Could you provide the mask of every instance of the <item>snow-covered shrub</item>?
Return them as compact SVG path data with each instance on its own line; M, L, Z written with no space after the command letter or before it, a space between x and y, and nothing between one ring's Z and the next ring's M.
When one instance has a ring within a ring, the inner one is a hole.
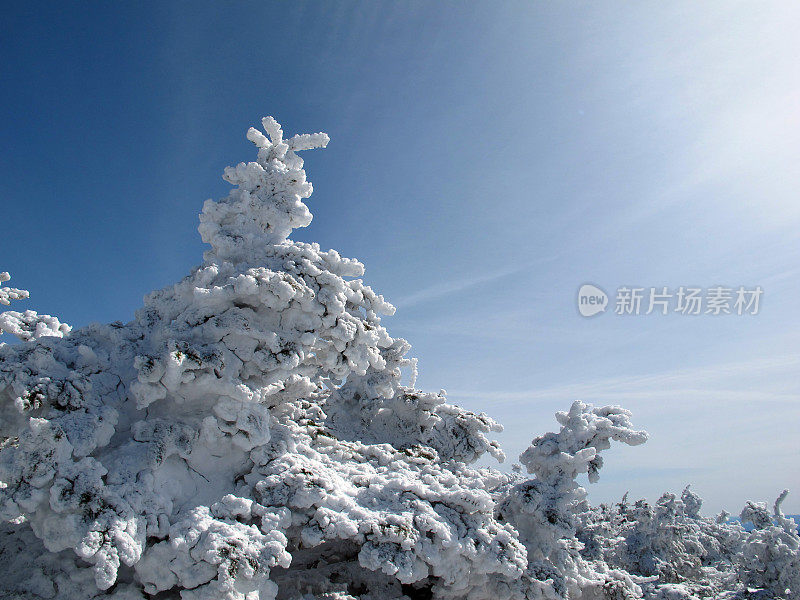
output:
M684 499L679 499L673 494L665 493L652 507L643 501L637 502L628 513L630 526L622 529L624 541L617 549L619 562L632 572L647 576L658 575L660 580L673 583L679 583L686 579L694 579L699 576L703 560L708 551L707 546L712 545L713 540L704 535L697 518L698 514L688 511ZM687 489L682 496L687 496Z
M740 517L742 521L752 523L753 528L748 535L741 553L736 556L735 562L737 571L743 584L751 588L763 589L777 597L787 596L800 599L800 540L797 523L783 515L780 506L788 493L785 489L774 504L773 515L769 514L764 504L749 502L742 511Z
M613 508L602 505L579 514L577 536L583 545L581 555L635 575L653 578L642 586L647 598L797 598L800 587L800 558L797 525L782 515L779 507L786 494L782 494L776 503L773 516L762 503L748 503L741 515L741 521L755 525L749 534L738 521L730 521L726 512L713 519L700 515L701 499L687 487L679 499L672 494L664 494L653 507L643 500L628 505L625 499Z
M561 426L560 432L537 437L519 459L534 478L514 484L501 498L496 509L499 518L514 525L528 551L529 569L536 579L552 580L552 589L557 597L572 597L583 593L600 597L615 589L621 598L638 596L641 592L629 576L621 572L610 572L600 563L600 570L583 559L579 553L580 544L576 538L576 514L587 507L585 500L586 492L575 480L579 474L587 473L591 482L597 481L603 461L600 452L610 447L611 439L632 445L641 444L647 439L647 433L632 429L629 412L618 407L594 408L577 400L568 412L558 412L556 417Z
M702 584L707 562L730 567L715 580L734 575L732 563L745 535L713 533L741 529L701 518L699 499L686 492L681 500L666 496L654 508L592 509L575 477L585 473L595 482L611 440L639 445L647 435L632 428L629 412L617 407L594 408L579 402L557 416L561 431L537 437L520 459L531 477L471 466L484 455L504 458L491 434L501 429L491 418L448 404L445 394L413 389L416 366L405 340L391 337L380 320L395 309L362 281L363 265L317 246L288 239L293 228L309 225L312 216L303 201L313 192L297 152L327 146L326 134L285 136L277 122L269 116L246 135L259 148L256 161L225 169L224 179L236 186L225 199L204 203L199 230L209 247L202 263L180 282L149 295L131 323L95 324L75 330L44 314L7 312L0 315L0 331L18 335L25 343L0 346L0 558L0 597L25 599L292 600L467 600L689 598L698 591L723 589ZM796 597L797 547L781 521L778 528L758 528L738 568L746 584L790 588ZM777 575L759 581L749 571L777 560ZM0 304L28 297L25 291L0 287ZM744 588L732 579L727 589L736 594ZM688 580L694 587L668 584Z

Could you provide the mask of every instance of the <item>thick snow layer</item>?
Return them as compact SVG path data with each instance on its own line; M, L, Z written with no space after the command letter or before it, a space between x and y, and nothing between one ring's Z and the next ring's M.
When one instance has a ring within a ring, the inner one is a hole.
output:
M390 337L380 320L395 309L361 280L363 265L317 246L289 240L291 229L308 225L312 216L303 201L313 192L297 152L326 146L325 133L285 138L279 124L269 116L246 136L258 147L257 161L226 169L224 178L235 187L225 199L205 202L200 219L200 235L210 246L201 265L173 286L151 293L130 324L91 325L75 331L53 317L29 311L0 313L0 331L19 336L25 343L0 346L0 514L1 596L8 598L242 600L378 600L435 598L445 600L590 599L799 598L800 585L797 526L780 514L780 499L770 514L763 505L749 504L741 514L754 528L700 516L700 499L687 488L680 499L666 494L653 507L644 502L592 508L575 478L584 472L595 482L612 441L635 445L647 440L624 409L575 404L556 416L561 430L535 438L520 459L531 477L471 467L485 453L504 459L491 434L501 427L488 417L448 404L444 392L428 393L401 385L402 374L417 374L407 341ZM28 297L26 291L0 287L0 304Z

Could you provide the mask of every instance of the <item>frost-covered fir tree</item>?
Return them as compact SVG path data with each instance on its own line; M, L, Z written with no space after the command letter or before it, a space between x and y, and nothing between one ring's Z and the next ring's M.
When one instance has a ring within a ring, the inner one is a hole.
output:
M400 384L404 370L413 378L416 368L406 341L390 337L380 320L395 309L361 281L363 265L317 246L289 240L291 231L312 221L304 200L312 194L298 152L327 146L325 133L285 138L278 122L268 117L246 135L258 148L257 161L226 169L224 178L236 187L224 200L206 202L199 220L201 237L209 246L202 264L178 284L150 294L132 322L71 329L56 318L28 311L0 314L0 330L21 337L25 343L0 346L0 517L0 596L10 598L208 600L467 600L691 598L707 589L735 596L754 586L778 597L797 597L797 534L777 510L748 537L740 527L703 519L693 499L669 500L662 511L629 514L591 508L575 478L584 473L595 481L612 440L639 445L647 435L632 428L629 412L617 407L594 408L579 402L557 416L561 431L537 437L520 459L530 477L471 467L482 455L504 456L489 436L501 428L490 418L447 404L444 393L427 393ZM664 523L683 520L698 541L682 550L660 539ZM26 291L0 287L0 304L27 297ZM713 577L716 585L703 587L702 577ZM706 573L704 560L720 569Z

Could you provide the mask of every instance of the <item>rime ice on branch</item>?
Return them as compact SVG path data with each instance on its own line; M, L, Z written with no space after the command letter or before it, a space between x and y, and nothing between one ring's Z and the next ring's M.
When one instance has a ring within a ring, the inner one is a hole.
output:
M30 309L22 313L14 311L6 311L0 314L0 334L7 333L14 335L24 341L28 341L46 336L55 337L62 337L71 330L70 326L61 322L55 317L48 315L40 315ZM29 291L14 288L0 287L0 305L9 305L11 300L28 299ZM0 285L11 278L8 272L1 272L0 277Z
M444 392L428 393L400 384L404 370L413 382L416 369L407 341L389 336L380 319L395 309L361 280L364 266L335 252L287 239L293 228L309 225L312 216L303 202L312 192L297 152L327 146L325 133L285 138L275 119L263 119L265 135L253 128L246 135L258 148L257 161L225 169L225 179L236 186L224 200L206 202L199 220L202 239L210 245L203 263L177 284L152 293L129 324L92 325L76 330L32 312L0 314L0 328L28 341L0 347L0 543L0 593L3 597L78 599L287 600L468 600L684 598L695 588L679 587L643 571L618 545L626 526L589 506L575 477L584 472L595 480L610 440L640 444L646 435L632 428L628 412L616 407L595 408L576 402L568 413L558 413L561 432L538 437L522 457L531 479L471 465L487 454L502 460L503 454L490 435L501 427L488 417L447 404ZM745 538L724 524L702 524L720 533L717 553L743 581L771 556L756 548L738 568L728 560ZM782 539L782 565L793 565L792 534L781 520L779 528L763 527L757 544ZM0 287L0 302L27 297L24 291ZM766 576L764 586L795 585L795 579ZM686 501L688 518L700 522L699 504ZM646 557L666 555L656 547Z
M11 300L24 299L29 297L29 292L26 290L22 290L14 288L4 287L0 287L0 304L8 306ZM10 280L10 276L8 272L0 272L0 284L1 284Z

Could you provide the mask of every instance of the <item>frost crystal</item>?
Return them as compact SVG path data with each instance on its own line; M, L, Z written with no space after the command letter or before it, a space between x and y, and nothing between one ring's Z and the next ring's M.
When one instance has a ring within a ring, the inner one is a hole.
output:
M444 392L428 393L400 384L404 372L413 381L417 369L407 341L389 336L380 319L395 309L361 280L364 266L335 252L288 239L292 229L309 225L312 216L303 201L312 194L298 152L328 145L325 133L285 137L278 123L269 116L246 135L258 148L257 161L225 169L225 179L236 187L225 199L205 202L198 229L209 246L202 264L176 285L150 293L130 324L95 324L73 331L55 318L30 311L0 313L0 330L20 336L26 343L0 346L0 556L5 567L0 583L2 597L78 599L287 600L477 600L654 598L664 600L743 595L754 586L776 597L798 597L797 532L776 505L774 516L751 504L742 515L757 526L753 531L700 517L700 499L687 489L680 500L667 494L656 504L591 508L575 478L584 473L595 482L611 440L633 445L645 442L646 434L631 427L630 413L618 407L594 408L579 402L557 417L561 430L536 438L520 459L531 477L470 466L486 454L504 459L490 435L501 427L488 417L448 404ZM0 304L27 297L27 291L0 287Z

